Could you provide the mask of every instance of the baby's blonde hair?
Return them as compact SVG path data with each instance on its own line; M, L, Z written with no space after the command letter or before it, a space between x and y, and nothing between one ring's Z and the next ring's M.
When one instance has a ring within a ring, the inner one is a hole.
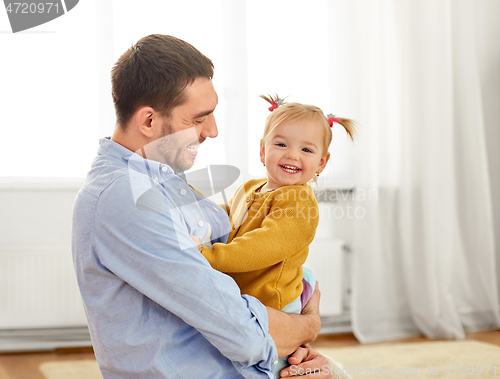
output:
M265 140L270 133L279 125L283 122L288 121L300 121L308 124L317 123L323 127L325 134L323 149L323 155L326 155L329 146L332 140L332 131L328 120L321 109L316 106L298 103L284 103L283 105L273 110L269 116L267 117L263 136L261 140ZM354 121L349 119L343 118L336 116L336 118L343 127L351 139L352 141L356 130ZM261 95L259 96L270 103L277 102L279 98L276 93L274 96L267 96Z

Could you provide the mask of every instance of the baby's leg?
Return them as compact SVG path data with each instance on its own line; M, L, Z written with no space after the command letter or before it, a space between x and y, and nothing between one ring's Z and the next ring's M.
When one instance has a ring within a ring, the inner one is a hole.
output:
M290 303L282 309L283 312L295 314L300 314L302 309L309 300L312 295L314 291L316 280L313 270L309 266L303 265L303 291L300 297L299 297ZM279 378L279 372L284 368L289 366L288 359L290 357L284 357L279 359L273 373L275 378Z

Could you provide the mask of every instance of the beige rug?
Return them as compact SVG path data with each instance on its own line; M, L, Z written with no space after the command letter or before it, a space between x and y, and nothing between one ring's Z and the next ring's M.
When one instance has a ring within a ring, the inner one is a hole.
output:
M72 361L68 360L69 361L59 361L45 362L39 366L39 370L46 379L103 379L96 360L76 360Z
M442 341L430 342L368 345L342 348L319 348L318 350L327 355L344 367L344 371L354 379L384 379L410 377L417 379L425 379L440 378L459 379L472 376L476 379L487 376L489 377L500 376L500 346L470 340L468 341L454 341L446 342Z
M477 379L486 376L500 376L500 346L474 341L432 342L389 344L368 345L344 348L319 348L318 350L344 365L344 370L354 378L360 378L387 379L394 378L415 377L415 379L426 379L437 378L460 379L471 376ZM82 360L80 361L59 361L42 363L38 368L46 379L103 379L95 360Z

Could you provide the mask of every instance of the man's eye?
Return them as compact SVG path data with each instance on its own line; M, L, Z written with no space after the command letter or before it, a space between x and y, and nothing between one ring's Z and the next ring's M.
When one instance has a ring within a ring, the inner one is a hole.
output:
M200 124L204 122L206 118L207 117L203 117L203 119L199 119L194 121L195 124Z

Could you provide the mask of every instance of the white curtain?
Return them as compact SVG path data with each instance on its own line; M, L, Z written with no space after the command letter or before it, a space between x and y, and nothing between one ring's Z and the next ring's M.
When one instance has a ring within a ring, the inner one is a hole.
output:
M357 17L354 24L357 31L351 42L357 45L357 63L359 120L362 126L357 151L357 192L376 188L378 199L358 199L357 205L366 209L366 216L355 223L352 313L353 328L357 338L365 343L422 334L430 338L464 338L464 331L500 328L498 278L498 242L498 224L496 203L493 199L494 189L498 190L497 154L487 150L500 148L498 108L490 105L491 98L500 100L500 30L498 26L500 3L495 1L451 0L427 0L411 1L384 0L380 1L358 1L349 6Z

